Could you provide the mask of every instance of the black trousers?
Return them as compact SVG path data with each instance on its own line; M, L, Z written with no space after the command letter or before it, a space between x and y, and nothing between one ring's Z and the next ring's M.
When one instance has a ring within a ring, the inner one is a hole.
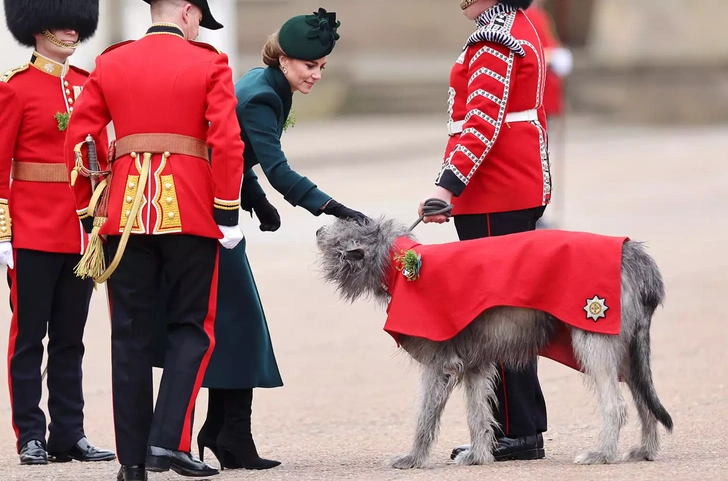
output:
M81 259L81 255L46 252L22 249L15 249L14 269L8 269L8 279L12 316L8 348L9 370L9 386L13 426L16 435L18 451L31 440L39 440L46 446L46 417L40 406L42 391L41 367L44 349L42 342L47 332L49 337L47 366L48 408L50 419L47 449L51 454L66 451L84 436L83 421L82 359L85 351L83 337L93 286L92 280L82 280L75 275L74 268Z
M193 409L214 344L214 325L217 284L218 240L211 238L177 234L171 235L131 235L120 264L109 280L112 330L112 384L117 456L122 465L144 464L148 445L190 452ZM152 370L158 325L157 315L162 274L169 286L167 335L168 345L156 406L153 406L153 381ZM112 258L119 246L119 236L109 236L107 255Z
M496 386L496 392L499 405L495 412L496 419L500 425L503 435L510 437L519 437L533 435L547 431L547 416L545 402L537 375L537 363L533 362L524 371L514 371L503 365L499 366L501 378ZM543 215L545 207L524 210L490 214L464 215L454 216L454 222L459 238L463 240L503 235L535 230L537 220Z

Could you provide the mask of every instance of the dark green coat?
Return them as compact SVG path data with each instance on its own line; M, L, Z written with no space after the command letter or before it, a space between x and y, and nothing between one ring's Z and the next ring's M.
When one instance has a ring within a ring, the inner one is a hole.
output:
M252 273L245 252L245 239L234 250L220 249L220 262L218 280L217 313L215 324L216 346L211 357L202 386L209 388L236 389L283 386L274 354L266 320ZM293 95L285 76L277 68L255 68L242 77L234 86L238 102L236 112L245 144L245 172L241 196L241 207L249 212L255 198L265 195L252 168L258 164L271 185L293 206L301 206L316 216L321 213L320 209L330 198L309 180L291 169L281 148L280 140L284 125L290 113ZM160 325L155 366L161 367L166 349L166 315L164 301L160 307Z
M248 210L251 201L256 197L265 195L251 167L259 165L271 186L275 189L293 206L301 206L316 216L321 213L320 209L331 197L319 190L313 182L292 170L282 150L280 140L284 125L291 111L293 94L289 84L282 72L276 68L253 68L235 84L235 91L238 101L236 113L242 132L241 137L245 144L244 158L246 171L244 176L241 202L243 209Z
M246 240L244 239L231 251L220 246L219 253L217 311L215 322L215 333L216 345L211 356L202 386L208 388L232 389L265 388L279 387L283 385L275 357L267 324L255 281L245 252ZM165 324L167 320L165 302L160 305L160 321L157 349L154 363L155 367L162 367L167 345ZM162 299L166 299L164 285Z

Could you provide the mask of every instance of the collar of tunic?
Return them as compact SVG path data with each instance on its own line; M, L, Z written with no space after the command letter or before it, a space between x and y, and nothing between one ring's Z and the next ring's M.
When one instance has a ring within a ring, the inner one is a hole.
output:
M34 50L31 56L30 64L41 72L57 77L63 77L67 74L69 67L69 63L67 59L65 63L60 63L50 59L40 54Z
M173 23L158 22L153 24L146 32L145 36L154 35L171 35L178 36L184 39L184 33L181 28L177 25Z

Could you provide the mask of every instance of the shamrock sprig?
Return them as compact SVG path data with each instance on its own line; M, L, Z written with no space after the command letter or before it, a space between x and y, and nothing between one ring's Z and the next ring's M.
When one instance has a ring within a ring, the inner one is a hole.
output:
M58 123L58 127L59 131L65 131L68 125L70 118L70 114L67 112L57 112L54 116Z
M422 264L421 254L417 254L414 250L411 249L406 252L393 255L395 262L398 263L397 268L406 277L408 281L418 280Z
M295 111L291 110L291 111L283 126L283 132L285 132L290 128L294 127L296 122L295 113Z

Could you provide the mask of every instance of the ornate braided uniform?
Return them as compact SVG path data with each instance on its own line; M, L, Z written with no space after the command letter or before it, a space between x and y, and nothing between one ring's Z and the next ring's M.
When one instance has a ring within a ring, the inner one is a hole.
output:
M484 11L476 20L477 29L469 38L451 72L448 109L448 132L450 136L436 184L452 193L453 217L459 238L465 240L532 231L551 199L551 180L546 123L543 101L546 66L541 42L535 29L521 8L531 3L527 0L500 0L497 4ZM533 437L546 430L546 407L537 376L537 367L535 363L523 371L513 371L500 365L500 381L496 388L499 405L495 414L502 431L495 459L512 459L521 442L507 439ZM544 456L542 443L517 454L518 459L536 459ZM466 9L475 2L462 2Z
M551 180L547 146L546 119L543 107L543 97L546 69L543 51L537 33L523 11L498 3L477 18L478 29L471 36L451 72L448 109L448 132L450 136L445 153L443 166L436 183L454 193L453 215L504 212L546 206L551 200Z

